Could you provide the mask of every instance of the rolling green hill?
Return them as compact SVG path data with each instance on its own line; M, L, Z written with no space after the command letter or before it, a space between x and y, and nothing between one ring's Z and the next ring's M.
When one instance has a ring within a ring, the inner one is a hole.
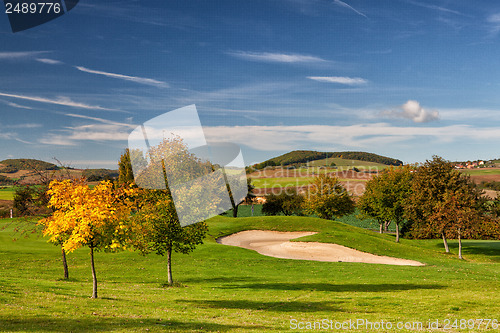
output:
M20 170L40 170L38 171L47 170L57 170L58 166L52 163L34 159L7 159L0 162L0 172L5 173L14 173Z
M399 160L371 153L363 152L322 152L302 150L296 150L273 158L255 165L254 168L259 169L269 166L279 166L296 165L314 161L332 158L336 158L359 161L377 163L387 165L394 165L396 166L404 164Z

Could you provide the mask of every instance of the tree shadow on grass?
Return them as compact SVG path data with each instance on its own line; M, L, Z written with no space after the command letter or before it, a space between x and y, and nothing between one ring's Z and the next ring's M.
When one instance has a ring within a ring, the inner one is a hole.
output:
M179 300L176 302L186 303L190 305L193 304L200 308L232 309L255 310L260 310L280 312L316 312L320 311L337 312L344 312L338 305L343 301L329 301L313 302L291 301L283 301L269 302L245 300Z
M224 277L203 278L183 278L181 282L185 283L196 282L194 283L205 282L212 282L221 283L238 282L255 281L256 277L229 277Z
M251 284L236 284L221 286L222 289L249 289L272 290L289 290L312 291L348 292L388 292L412 290L427 289L441 289L446 288L446 286L434 284L414 284L410 283L406 284L340 284L318 283L253 283Z
M258 325L249 326L239 325L228 325L198 321L188 321L184 322L175 320L169 320L113 318L107 318L73 319L48 317L26 318L10 318L0 317L1 326L0 331L11 332L41 332L54 331L61 332L65 331L78 332L109 332L119 330L142 331L150 329L161 330L169 332L197 331L210 332L230 332L237 329L260 330L269 330L269 327Z
M489 257L488 259L495 262L500 262L500 242L490 241L491 242L483 241L471 241L473 242L463 241L463 253L465 257L468 254L479 255L483 255ZM453 251L453 252L458 254L458 242L450 242L449 246ZM442 249L442 244L436 244L436 247L441 247Z

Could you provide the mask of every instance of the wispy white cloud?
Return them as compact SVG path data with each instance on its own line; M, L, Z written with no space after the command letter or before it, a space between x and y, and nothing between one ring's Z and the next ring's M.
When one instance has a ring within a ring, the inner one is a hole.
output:
M75 66L75 68L83 72L99 75L101 75L113 78L118 79L135 82L135 83L154 86L166 88L168 85L166 82L160 81L154 79L138 77L119 74L100 71L95 70L80 66Z
M62 61L46 58L36 58L35 60L42 63L53 65L63 64L63 62Z
M368 83L369 82L365 79L361 78L341 77L334 76L330 77L309 76L306 78L313 80L321 82L334 83L336 83L348 85L360 85Z
M374 124L360 124L345 126L312 125L292 126L245 126L227 127L223 126L211 127L203 127L208 141L224 141L238 143L258 150L267 151L281 150L282 151L315 147L319 149L323 147L330 147L333 141L337 146L347 149L369 149L373 151L373 147L390 145L428 138L433 140L437 143L453 143L466 141L477 142L484 142L484 140L500 140L500 129L496 127L479 128L469 125L454 125L441 127L401 126L395 126L385 123L378 123Z
M3 100L0 100L0 102L1 102L12 107L23 109L33 109L30 107L26 106L11 102Z
M409 119L416 123L423 123L438 120L439 118L439 112L436 110L432 110L430 111L423 108L422 107L419 102L412 100L408 100L407 102L395 110L391 110L383 111L382 114L384 116L398 118L402 118Z
M67 114L63 114L66 116L76 118L92 120L102 123L111 125L127 127L132 128L132 129L137 127L139 125L135 124L128 124L105 119L104 118L94 117L84 115L68 113Z
M27 129L40 128L44 126L42 124L34 123L24 123L26 124L8 125L4 127L7 128L14 128Z
M27 51L25 52L0 52L0 60L16 60L30 58L38 56L45 53L49 53L49 51Z
M491 15L487 17L487 21L489 24L489 31L492 36L496 36L500 31L500 13L494 13L496 14L491 14Z
M13 132L0 132L0 139L8 140L12 140L27 144L31 144L33 143L20 139L18 134Z
M110 124L90 124L74 127L70 127L47 134L39 139L39 143L50 145L63 146L76 146L82 142L104 142L127 141L130 130L127 126L123 126Z
M333 3L339 6L349 9L357 14L366 18L368 18L365 14L357 10L351 6L344 2L339 0L333 0Z
M97 110L116 111L120 111L120 110L101 107L73 101L69 97L61 96L56 99L50 99L41 97L33 96L22 95L10 94L0 92L0 96L8 97L25 100L37 102L58 105L79 108Z
M238 58L251 61L266 62L289 63L326 63L329 61L318 57L309 55L299 54L274 53L268 52L257 52L237 51L232 52L227 52L227 54Z
M66 166L75 167L84 169L97 166L99 167L106 166L110 168L115 169L118 167L118 162L115 160L65 160L61 161L61 163Z
M416 6L429 9L434 10L445 13L449 13L457 15L463 15L461 12L447 8L440 6L423 3L410 0L406 0L406 2Z

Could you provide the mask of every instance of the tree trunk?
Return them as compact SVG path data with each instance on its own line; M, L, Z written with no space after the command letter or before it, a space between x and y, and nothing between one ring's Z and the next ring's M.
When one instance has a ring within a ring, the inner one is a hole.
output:
M458 234L459 250L459 259L463 259L462 254L462 247L461 236L460 227L458 230Z
M396 242L399 243L399 223L394 224L396 225Z
M62 259L64 270L64 279L69 279L69 272L66 258L66 254L64 249L61 245L62 255Z
M441 236L442 234L443 243L445 248L445 252L447 253L451 252L449 250L448 244L444 233L443 231L442 233Z
M167 250L167 261L168 279L168 284L170 285L174 284L173 283L171 264L171 260L172 250L173 249L169 248Z
M380 223L379 233L382 234L383 232L383 223L384 222Z
M238 214L238 209L239 205L235 205L233 208L233 217L236 218Z
M388 228L391 222L392 221L385 221L384 226L385 233L386 232L390 231L389 230Z
M93 280L93 288L92 297L93 299L98 298L97 291L97 281L95 268L94 261L94 254L93 247L90 247L91 263L92 274Z

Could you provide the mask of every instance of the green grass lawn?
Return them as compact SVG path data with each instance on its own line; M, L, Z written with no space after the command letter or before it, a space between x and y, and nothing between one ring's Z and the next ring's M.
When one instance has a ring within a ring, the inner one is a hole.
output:
M0 200L13 200L14 193L15 189L14 187L6 187L0 189Z
M452 255L444 254L440 240L413 241L408 239L396 244L392 235L382 235L342 223L306 217L255 217L241 218L217 217L209 220L209 237L190 255L173 254L173 275L182 287L165 288L166 276L165 258L153 254L145 257L133 252L99 253L95 256L99 285L99 299L89 299L92 287L88 249L80 249L69 255L70 281L63 281L60 249L35 236L12 242L14 224L0 230L0 331L11 332L224 332L297 331L290 328L290 321L305 322L326 319L338 322L364 320L396 323L434 320L477 319L500 319L500 242L486 241L465 241L464 261L457 260L456 241L450 241ZM253 251L217 244L217 237L248 229L291 231L308 230L320 233L300 240L332 242L374 253L416 260L426 263L423 267L396 266L340 262L334 263L279 259L260 255ZM475 331L450 329L445 332ZM10 220L0 220L2 227ZM391 329L375 332L395 332ZM356 332L370 331L360 328Z
M379 163L363 161L338 158L328 158L326 159L316 160L309 163L312 166L330 166L333 162L339 169L344 170L351 169L356 166L358 169L364 169L381 170L386 168L389 166Z
M262 178L252 178L252 184L257 188L272 188L295 187L300 186L309 185L314 178L313 176L309 177L284 177ZM358 182L366 182L366 179L347 179L339 178L339 181Z
M469 169L459 170L462 172L469 175L500 175L500 168L491 169L489 168L479 168L477 169Z

